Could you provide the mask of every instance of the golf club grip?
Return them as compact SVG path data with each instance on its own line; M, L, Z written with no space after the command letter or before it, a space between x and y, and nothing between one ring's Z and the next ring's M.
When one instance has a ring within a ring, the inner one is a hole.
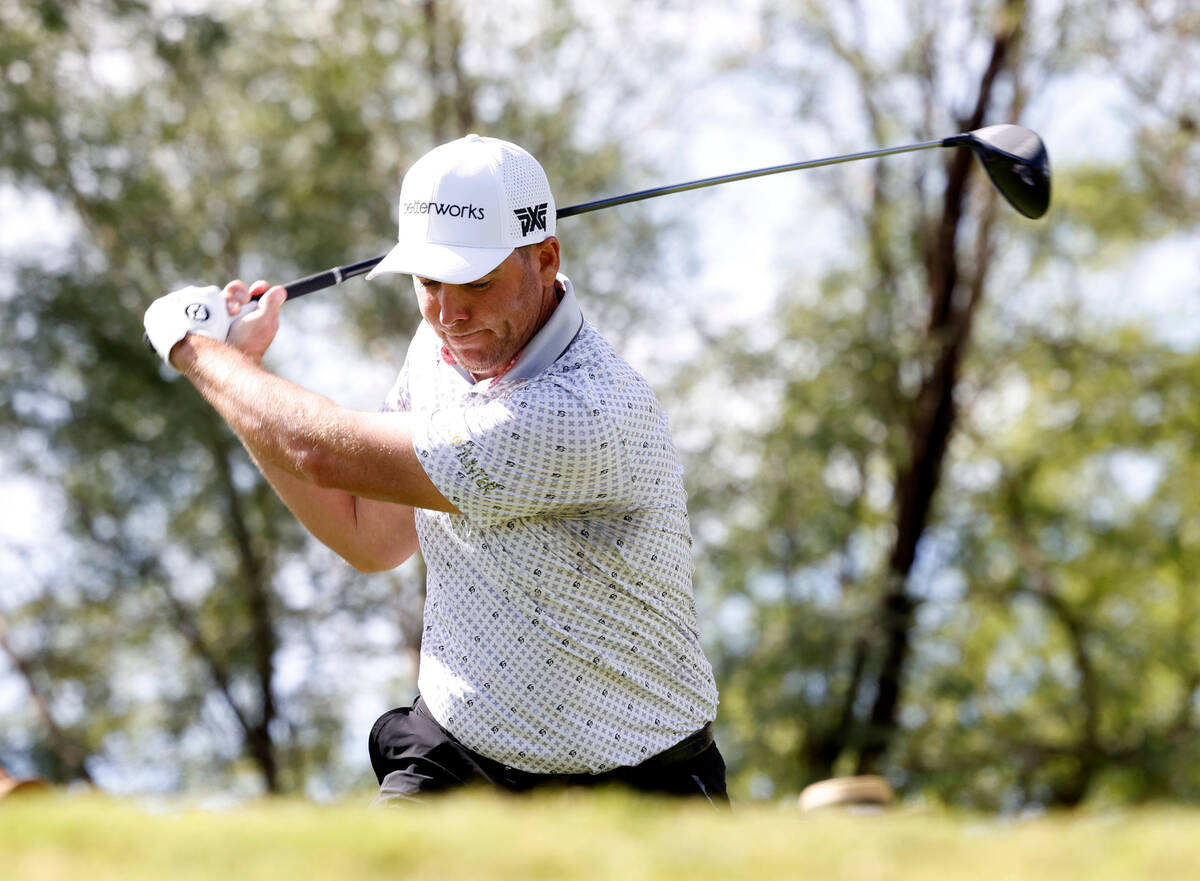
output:
M320 272L289 282L284 286L287 291L287 296L289 300L297 298L318 290L337 285L341 279L335 268Z
M381 255L351 264L339 266L292 281L284 285L289 300L298 298L312 292L334 286L349 278L365 274L381 262L385 255Z

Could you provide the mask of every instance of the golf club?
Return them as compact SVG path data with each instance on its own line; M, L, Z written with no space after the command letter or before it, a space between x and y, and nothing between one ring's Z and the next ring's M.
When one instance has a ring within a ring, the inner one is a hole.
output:
M1049 205L1051 192L1049 159L1041 138L1032 130L1013 124L998 124L940 139L913 144L762 168L644 190L558 209L555 216L559 219L666 195L764 176L935 148L969 146L982 164L994 186L1019 213L1033 219L1043 217ZM380 255L354 263L336 267L286 283L289 300L339 284L347 279L367 273L386 256ZM143 342L153 351L147 336Z
M999 124L940 139L913 144L768 167L649 189L571 206L557 210L556 217L560 219L656 197L769 175L941 147L969 146L981 162L995 187L1020 214L1033 219L1041 217L1047 210L1050 199L1050 173L1048 155L1041 138L1033 131L1014 124ZM382 255L354 263L335 267L285 284L289 300L338 284L346 279L365 274L383 259Z

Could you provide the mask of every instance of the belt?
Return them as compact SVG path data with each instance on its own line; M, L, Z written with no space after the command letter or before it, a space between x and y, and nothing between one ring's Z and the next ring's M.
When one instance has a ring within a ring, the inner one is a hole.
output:
M714 743L713 723L709 721L701 728L674 745L632 767L641 768L664 767L684 762L701 754ZM423 699L419 696L414 700L413 712L427 719L440 728L442 727L429 711ZM583 777L592 776L587 774L571 775L536 775L531 772L517 772L534 776L568 779L576 776ZM451 739L458 742L451 733L441 728ZM495 760L476 754L487 762L495 762ZM497 767L503 767L507 770L515 770L497 763Z
M675 745L655 755L643 762L638 766L666 766L680 763L695 757L710 747L714 743L713 725L710 720L701 728Z

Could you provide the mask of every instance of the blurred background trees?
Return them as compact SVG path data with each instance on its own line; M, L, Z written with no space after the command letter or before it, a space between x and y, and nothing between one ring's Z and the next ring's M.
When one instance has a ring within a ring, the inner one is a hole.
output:
M42 561L10 551L5 582L6 655L42 714L6 720L5 743L52 780L87 776L118 786L201 787L223 777L252 790L338 789L361 770L340 767L348 713L358 703L364 716L411 697L413 651L420 628L421 573L363 579L308 541L210 410L140 345L140 316L150 298L185 283L268 276L279 281L385 250L393 236L392 204L402 170L434 143L478 127L554 157L549 171L585 193L613 186L621 166L619 145L605 138L577 146L573 133L580 102L567 76L537 88L567 49L571 10L546 3L536 27L511 33L497 16L473 19L454 4L427 2L398 11L393 3L232 5L184 15L141 3L5 4L0 64L7 77L0 113L0 163L13 207L7 225L40 200L74 235L53 253L20 253L7 264L0 381L7 466L57 489L37 510L19 513L60 529L48 509L61 508L61 532ZM356 283L308 312L313 338L298 341L281 369L373 405L382 400L418 316L406 286ZM314 375L331 361L303 369L339 321L360 329L382 365L343 352L335 378ZM653 244L651 228L592 223L611 249L634 255ZM500 74L484 78L463 70L470 44L500 55ZM593 285L601 304L618 301L605 288L629 283L623 271L609 266Z
M1092 286L1121 253L1195 227L1195 191L1184 179L1200 157L1189 131L1200 84L1171 60L1197 53L1197 20L1162 6L1113 5L1098 19L1092 5L1011 3L892 5L891 32L858 3L782 7L772 16L773 63L784 80L814 83L805 110L835 135L854 132L858 143L904 143L1006 119L1053 131L1046 105L1066 80L1100 74L1128 90L1139 109L1123 132L1137 157L1116 156L1101 142L1058 145L1053 210L1044 223L1030 224L1007 210L962 154L919 164L879 163L854 182L829 178L829 201L842 250L788 278L772 325L720 335L691 383L692 401L712 397L717 369L739 396L768 406L707 436L692 495L702 544L701 579L737 622L720 653L734 760L755 773L753 792L791 791L833 773L882 772L906 789L975 806L1075 805L1085 798L1195 797L1197 648L1191 570L1200 510L1175 478L1191 469L1195 408L1186 376L1195 367L1195 335L1178 350L1118 317L1096 321Z
M421 598L419 563L383 576L360 576L302 534L217 419L140 345L140 316L153 296L184 283L295 276L387 250L400 174L428 146L474 129L521 142L544 160L561 206L633 188L756 166L766 140L794 159L937 137L999 121L1022 122L1046 136L1056 180L1050 215L1032 224L999 203L965 150L883 160L614 209L563 223L567 270L585 292L587 314L652 377L671 415L689 476L701 614L722 690L720 735L740 797L784 797L829 774L880 771L908 794L992 808L1200 796L1200 634L1192 588L1200 544L1200 504L1194 500L1200 336L1194 299L1176 298L1177 321L1145 321L1141 303L1158 286L1196 293L1200 19L1188 4L1119 2L759 3L735 14L711 4L532 1L512 11L447 0L187 7L98 0L68 4L0 4L0 234L26 244L0 247L0 463L11 521L0 561L0 762L58 780L89 779L116 790L344 793L366 779L363 744L374 715L411 697ZM346 285L289 307L273 368L346 403L372 408L386 390L417 316L405 282ZM1068 108L1086 99L1110 110L1068 130ZM696 148L707 140L725 147L719 163ZM712 268L733 261L732 281Z

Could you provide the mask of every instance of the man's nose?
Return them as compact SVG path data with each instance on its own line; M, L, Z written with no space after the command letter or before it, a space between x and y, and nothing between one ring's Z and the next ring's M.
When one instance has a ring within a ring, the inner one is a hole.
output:
M443 284L440 291L439 304L439 321L444 327L466 320L469 316L463 294L456 286Z

